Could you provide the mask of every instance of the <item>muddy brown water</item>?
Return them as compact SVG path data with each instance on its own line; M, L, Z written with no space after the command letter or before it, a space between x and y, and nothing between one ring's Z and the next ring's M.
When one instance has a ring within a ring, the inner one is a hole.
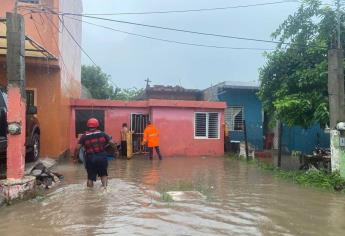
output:
M124 235L289 235L345 235L345 196L302 187L274 178L268 173L243 163L225 158L167 158L161 162L157 160L149 161L141 158L128 161L122 160L111 161L109 172L110 176L109 189L105 194L100 191L100 182L97 182L95 189L91 190L85 188L85 172L82 166L69 163L59 165L56 170L65 176L63 183L45 196L0 209L0 235ZM163 201L155 191L180 190L200 190L208 199L182 202Z

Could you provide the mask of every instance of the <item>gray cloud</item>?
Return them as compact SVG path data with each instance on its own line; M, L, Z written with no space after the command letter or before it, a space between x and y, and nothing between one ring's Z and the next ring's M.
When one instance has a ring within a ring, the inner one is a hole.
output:
M83 47L106 73L110 74L117 85L121 87L143 87L145 84L144 80L148 77L156 84L182 85L188 88L205 88L211 85L225 80L246 81L258 80L258 68L263 65L265 61L262 52L258 51L232 50L193 47L149 40L119 33L83 24ZM270 39L270 35L286 17L297 9L297 3L286 3L277 5L219 11L172 14L150 15L112 16L110 18L155 25L187 29L197 31L264 39ZM84 13L103 13L193 9L270 2L266 0L243 0L239 1L221 0L167 0L163 1L145 0L128 0L124 1L110 0L95 1L91 0L84 0ZM88 20L96 23L135 33L156 37L192 43L198 43L234 47L256 47L273 48L273 44L200 36L121 24L117 23L94 20ZM91 64L86 57L83 57L83 64Z

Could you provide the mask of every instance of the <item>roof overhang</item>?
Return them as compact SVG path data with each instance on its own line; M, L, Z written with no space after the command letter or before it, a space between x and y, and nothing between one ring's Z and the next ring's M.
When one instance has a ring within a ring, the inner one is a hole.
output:
M26 35L25 38L25 57L28 58L40 59L51 60L58 60L55 56L42 46ZM0 56L2 55L6 55L7 53L7 31L6 20L4 19L0 19Z
M257 82L251 81L247 82L239 81L226 81L221 83L220 83L214 86L213 87L221 89L230 89L247 90L259 90L259 83Z
M82 108L116 108L114 107L121 108L146 108L159 107L182 108L204 109L217 110L224 110L227 106L225 102L201 101L172 100L160 99L152 99L140 101L130 101L108 100L84 99L71 99L69 104L73 107Z

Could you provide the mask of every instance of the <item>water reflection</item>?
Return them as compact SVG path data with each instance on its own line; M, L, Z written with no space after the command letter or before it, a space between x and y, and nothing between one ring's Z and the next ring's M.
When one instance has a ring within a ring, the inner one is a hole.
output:
M63 185L42 199L37 199L0 210L0 235L342 235L345 229L345 199L344 195L323 192L299 187L273 178L270 174L258 170L254 167L225 158L167 158L162 161L150 161L143 158L128 160L118 160L111 162L110 171L109 191L105 193L99 192L100 182L93 191L85 188L86 175L82 166L66 163L57 167L57 171L62 173L65 177ZM207 200L202 200L183 202L164 202L156 191L177 190L200 190L207 196Z

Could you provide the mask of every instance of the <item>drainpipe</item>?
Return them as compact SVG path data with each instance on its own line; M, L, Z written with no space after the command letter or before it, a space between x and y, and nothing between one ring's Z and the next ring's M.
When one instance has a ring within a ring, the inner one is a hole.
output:
M25 90L25 38L24 21L22 16L16 13L6 13L7 22L7 54L6 61L7 59L8 99L8 108L7 115L8 129L7 160L7 179L21 179L24 177L25 155L25 125L26 113Z

